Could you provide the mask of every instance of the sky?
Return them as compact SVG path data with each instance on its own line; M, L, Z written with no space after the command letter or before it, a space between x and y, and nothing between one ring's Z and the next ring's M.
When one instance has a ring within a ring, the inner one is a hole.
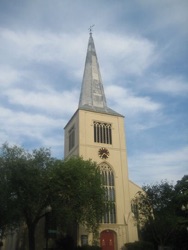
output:
M64 149L64 127L78 107L79 98L89 35L89 27L94 24L93 35L103 81L104 88L108 106L119 113L125 116L125 125L129 172L129 178L139 185L151 184L165 180L175 183L188 173L188 28L188 0L94 0L0 0L0 144L7 142L11 145L17 145L29 150L42 147L51 148L52 156L63 159Z

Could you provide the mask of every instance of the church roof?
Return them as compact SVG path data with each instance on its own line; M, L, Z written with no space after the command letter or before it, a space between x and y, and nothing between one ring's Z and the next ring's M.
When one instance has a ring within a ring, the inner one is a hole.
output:
M122 116L121 115L109 108L107 105L106 99L103 87L101 75L99 65L95 48L94 42L91 31L90 34L88 45L87 53L86 57L84 73L82 83L81 93L80 94L79 109L88 110L90 111L104 113L113 115Z

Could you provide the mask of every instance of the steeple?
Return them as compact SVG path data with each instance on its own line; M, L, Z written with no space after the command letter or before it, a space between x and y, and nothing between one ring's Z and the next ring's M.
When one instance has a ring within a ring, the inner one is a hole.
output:
M88 45L84 72L83 76L81 92L80 94L79 109L89 110L97 112L106 113L117 115L119 115L119 114L107 107L106 99L103 87L101 75L98 61L91 29L90 27L90 33Z
M91 31L90 30L90 35L89 39L87 52L85 64L85 68L83 77L81 93L80 98L79 107L83 107L85 105L92 107L106 108L107 104L106 105L106 100L103 88L101 76L97 57L94 42Z
M124 246L125 242L133 242L138 240L137 228L132 217L131 208L131 200L135 197L136 193L142 191L139 187L129 180L127 160L126 143L124 129L124 117L111 109L107 105L98 62L92 34L92 27L91 25L88 45L79 104L79 107L70 119L65 127L64 142L64 156L66 160L72 156L81 156L85 160L92 159L98 166L105 176L106 181L105 188L107 192L107 199L112 200L108 213L106 213L100 225L100 239L98 243L101 247L109 245L109 237L111 240L111 250L119 249ZM82 236L87 234L87 238L93 240L95 236L88 231L86 227L79 224L77 228L77 236L74 243L79 244L82 240ZM114 193L117 193L116 198Z

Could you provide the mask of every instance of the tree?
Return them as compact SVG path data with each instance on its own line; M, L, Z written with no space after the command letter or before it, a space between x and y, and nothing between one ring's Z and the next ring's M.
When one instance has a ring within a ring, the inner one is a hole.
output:
M155 242L155 244L162 246L168 245L171 241L171 237L174 233L178 226L178 220L176 214L176 204L174 203L175 199L175 191L174 186L166 181L161 181L161 183L152 185L147 185L143 187L144 192L139 192L137 196L134 201L138 208L139 214L139 222L142 226L142 233L144 240L151 241Z
M46 149L33 150L31 154L22 148L16 146L12 147L9 147L8 144L4 144L1 149L0 161L1 165L1 169L4 174L4 178L6 181L6 187L8 187L8 193L7 197L4 197L4 203L6 204L10 203L15 205L6 211L10 213L12 218L12 223L19 221L21 223L25 222L28 228L29 249L35 250L35 232L36 226L42 215L46 207L50 204L51 200L50 194L50 190L48 182L49 178L49 168L54 164L54 160L51 158L50 151ZM8 228L10 225L8 222L7 224Z
M176 195L175 199L176 209L176 214L178 218L178 222L179 226L173 238L175 240L174 244L176 245L178 250L181 249L187 249L188 247L188 175L185 175L181 180L177 181L176 185L175 186L175 191Z
M88 229L93 230L91 231L96 232L103 213L104 213L104 190L102 186L101 177L100 172L96 164L90 160L85 161L79 157L73 157L69 159L64 161L58 161L56 165L53 169L53 178L50 180L54 183L51 185L53 194L56 195L53 205L55 210L55 214L58 216L58 220L63 222L64 227L68 228L68 225L72 222L80 223L86 225Z
M188 175L185 175L181 180L177 181L176 186L175 184L176 200L177 208L177 212L180 217L181 222L184 226L188 226L188 192Z
M49 149L42 148L37 150L33 150L31 154L22 148L16 146L10 147L6 143L1 147L0 160L0 167L4 182L3 183L7 191L2 202L6 207L0 207L3 216L10 213L12 222L26 223L28 229L29 247L30 250L35 250L35 230L39 221L44 215L46 207L51 206L55 217L58 218L59 226L60 227L69 225L73 221L79 223L84 223L93 230L97 228L102 211L104 194L101 183L100 175L95 163L78 158L72 158L65 161L52 158ZM5 220L3 225L9 227L10 223ZM9 204L15 204L9 210Z
M6 228L8 224L10 228L14 228L12 227L16 226L16 221L11 219L15 217L14 215L16 211L14 211L13 212L12 207L14 207L14 203L12 199L10 199L9 191L9 187L7 182L5 172L3 168L1 167L1 163L0 166L0 243L5 236ZM18 214L17 215L18 217Z

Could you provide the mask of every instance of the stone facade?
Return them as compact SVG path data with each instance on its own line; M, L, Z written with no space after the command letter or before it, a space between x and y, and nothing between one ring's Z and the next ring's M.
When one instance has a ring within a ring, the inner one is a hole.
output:
M108 167L113 179L113 186L108 187L113 191L113 199L114 202L113 219L108 218L100 225L98 244L100 244L103 250L118 250L122 249L123 245L128 242L133 242L138 240L137 227L134 215L131 210L131 201L136 193L141 190L141 188L129 180L128 173L126 141L124 127L124 117L111 109L107 105L102 84L101 76L93 39L91 33L90 35L87 53L79 105L78 109L65 127L65 132L64 136L65 140L64 147L64 156L69 157L73 155L81 156L85 159L91 159L101 166L104 165ZM85 239L86 243L92 244L93 240L92 234L88 233L81 225L78 232L78 244L80 245L84 244L83 239ZM113 215L110 213L109 217Z

